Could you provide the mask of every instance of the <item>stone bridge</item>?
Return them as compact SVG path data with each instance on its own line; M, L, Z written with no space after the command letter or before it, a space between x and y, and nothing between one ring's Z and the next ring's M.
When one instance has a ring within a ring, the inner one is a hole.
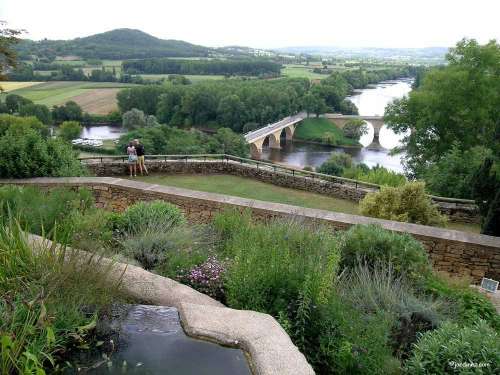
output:
M244 135L246 141L250 144L252 157L255 158L260 158L264 141L269 137L269 148L280 148L280 140L283 129L285 132L287 141L292 140L296 124L308 117L304 111L295 115L287 117L279 121L248 133Z
M374 130L374 140L378 140L380 130L384 124L384 120L382 116L364 116L352 115L330 114L322 115L341 129L350 121L359 119L371 124Z
M280 143L281 136L284 130L287 143L292 140L297 125L303 120L308 117L304 111L295 115L287 117L279 121L248 133L244 135L246 140L250 145L252 158L260 159L264 142L267 138L269 142L269 147L277 149L281 148ZM383 117L377 116L362 116L352 115L330 114L322 115L341 129L351 120L359 119L371 124L374 130L374 140L378 140L380 130L384 124Z

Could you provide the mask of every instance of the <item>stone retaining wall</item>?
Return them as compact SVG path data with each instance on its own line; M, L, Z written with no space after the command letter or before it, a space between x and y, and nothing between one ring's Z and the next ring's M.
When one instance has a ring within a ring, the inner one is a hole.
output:
M317 221L327 224L335 230L344 230L355 224L378 224L386 229L410 234L423 243L429 254L435 269L456 276L469 276L478 284L483 276L500 280L500 238L419 225L371 218L328 211L234 197L230 196L157 185L116 178L102 177L89 177L85 178L39 178L23 180L0 180L0 184L35 185L44 188L50 188L60 186L77 187L84 186L91 189L95 197L97 206L116 211L121 211L137 201L161 199L172 203L180 207L190 222L197 223L208 223L215 214L227 208L250 209L255 219L266 220L272 218L297 216L306 220Z
M190 160L186 161L172 160L167 161L161 160L147 160L147 168L152 173L175 174L227 174L250 178L283 187L297 189L358 202L368 193L375 191L372 189L359 187L349 184L342 184L319 179L307 177L276 171L268 167L240 163L233 161L211 160L204 161L200 160ZM470 223L479 223L480 219L477 206L469 204L434 201L441 212L449 217L450 221ZM125 176L128 172L128 164L121 161L105 161L101 163L88 163L87 168L98 177Z

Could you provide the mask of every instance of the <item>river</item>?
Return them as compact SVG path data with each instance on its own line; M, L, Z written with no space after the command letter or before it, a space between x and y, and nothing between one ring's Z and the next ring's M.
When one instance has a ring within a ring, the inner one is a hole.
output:
M278 150L264 147L262 158L268 160L302 168L306 166L318 167L334 152L345 152L351 155L356 163L362 162L370 166L378 164L395 171L402 172L403 168L401 161L404 154L390 155L389 151L400 143L401 135L397 135L385 126L380 130L379 140L380 144L375 147L353 148L345 148L320 145L297 141L291 141ZM396 98L400 98L408 94L411 90L412 82L409 78L400 80L383 82L368 88L358 91L352 96L347 98L357 106L360 115L367 116L383 116L386 105ZM366 146L371 145L373 140L373 128L369 124L369 132L360 139L360 143Z

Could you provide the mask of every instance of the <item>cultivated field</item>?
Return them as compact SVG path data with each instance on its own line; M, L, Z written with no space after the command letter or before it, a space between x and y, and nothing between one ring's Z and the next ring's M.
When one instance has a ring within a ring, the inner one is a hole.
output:
M4 92L11 92L11 91L20 89L40 84L41 82L0 82L0 86Z
M9 92L23 96L33 101L38 104L43 104L49 107L63 104L68 101L72 100L81 105L84 111L95 114L106 114L113 110L117 109L116 95L119 90L123 88L135 86L131 84L96 82L82 82L60 81L42 83L22 82L23 83L32 84ZM18 82L6 82L9 84Z

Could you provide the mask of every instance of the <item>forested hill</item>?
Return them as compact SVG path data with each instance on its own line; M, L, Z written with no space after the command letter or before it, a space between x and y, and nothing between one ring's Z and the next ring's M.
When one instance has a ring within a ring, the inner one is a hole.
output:
M24 40L18 45L17 50L21 59L29 59L29 55L36 55L40 58L52 61L57 56L76 56L86 59L94 58L99 59L113 59L117 60L124 59L159 57L201 57L208 56L213 50L207 47L195 45L182 41L160 39L139 30L131 29L116 29L111 31L71 40L44 40L38 41Z

